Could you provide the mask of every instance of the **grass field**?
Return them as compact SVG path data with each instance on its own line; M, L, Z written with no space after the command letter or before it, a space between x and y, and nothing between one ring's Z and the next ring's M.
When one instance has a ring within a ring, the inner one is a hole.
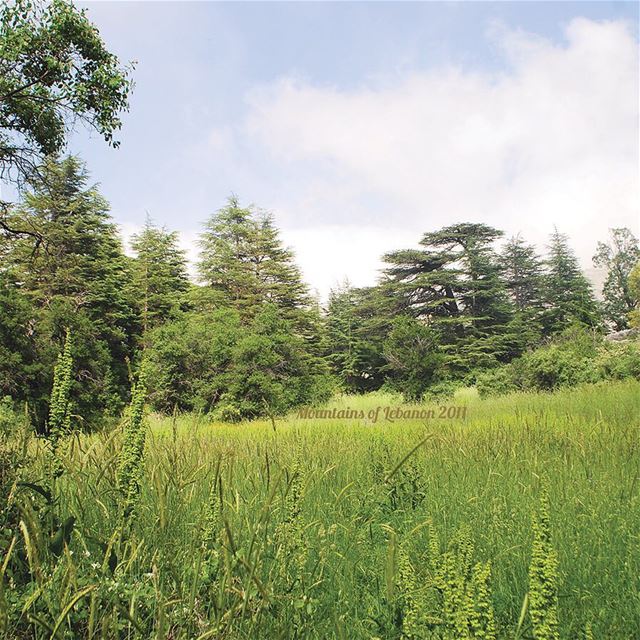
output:
M543 486L548 490L552 548L558 553L559 638L631 639L640 637L640 382L585 387L546 395L517 395L482 401L469 392L446 402L447 407L466 407L459 418L431 418L389 421L367 417L372 408L401 405L398 397L382 394L338 399L327 408L361 410L366 417L351 419L285 419L234 425L212 424L200 416L150 417L140 494L128 535L114 535L119 518L116 479L120 432L74 439L64 462L66 472L55 482L59 517L76 517L67 551L54 555L35 513L26 509L19 539L30 538L31 581L28 588L4 590L8 637L77 637L106 638L459 638L463 635L447 622L451 603L438 587L438 567L458 553L464 563L491 562L488 603L494 612L497 638L533 638L527 576L532 554L532 518L539 508ZM35 475L44 475L44 456L37 453Z

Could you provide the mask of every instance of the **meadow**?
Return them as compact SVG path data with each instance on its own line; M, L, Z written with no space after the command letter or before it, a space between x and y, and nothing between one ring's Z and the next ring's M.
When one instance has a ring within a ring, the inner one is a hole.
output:
M628 381L584 386L551 394L517 394L483 400L468 392L439 404L466 409L453 418L432 418L371 421L372 408L402 405L400 397L382 393L336 398L327 409L363 411L364 419L306 419L292 413L288 418L234 424L212 423L200 415L148 416L138 497L124 527L116 484L123 429L88 436L76 435L68 442L52 495L38 489L49 465L42 441L31 439L22 481L10 495L21 520L0 563L0 605L6 638L284 639L289 638L568 638L628 639L640 637L640 482L639 477L640 382ZM557 631L535 626L537 600L532 592L530 567L537 551L558 559L549 565L551 587L557 589Z

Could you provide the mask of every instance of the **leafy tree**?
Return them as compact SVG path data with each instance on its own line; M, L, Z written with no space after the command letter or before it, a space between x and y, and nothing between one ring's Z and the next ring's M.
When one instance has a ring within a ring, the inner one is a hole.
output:
M567 236L555 230L550 239L549 252L545 263L546 269L544 281L544 294L545 310L542 316L543 329L547 335L560 333L575 323L592 327L598 326L600 322L599 310L589 282L580 269L577 258L569 246Z
M443 369L443 355L439 347L439 337L437 332L431 327L416 319L405 316L400 316L394 321L393 328L384 345L384 355L387 362L386 369L391 386L402 392L408 400L419 400L431 385L438 381Z
M10 223L35 230L43 240L35 249L27 237L12 238L6 249L8 273L32 309L30 337L36 360L28 375L32 381L32 388L24 391L26 399L32 399L41 424L48 392L50 372L68 327L74 336L73 357L78 365L78 380L75 385L76 405L84 417L90 418L106 408L118 412L129 388L126 360L131 357L138 327L135 303L129 294L131 278L129 262L123 253L117 230L109 217L108 204L95 188L87 186L88 176L78 159L68 158L60 163L48 159L34 178L21 206L11 212Z
M65 0L43 1L16 0L5 4L0 11L0 176L20 182L38 168L44 155L56 155L63 151L70 128L79 120L95 130L112 146L118 146L113 134L121 127L120 114L128 109L128 95L131 88L129 69L121 66L116 56L108 51L96 27L88 20L85 10L80 10ZM0 224L8 230L4 220L0 217Z
M629 315L629 323L631 327L640 328L640 260L630 272L628 278L628 287L631 294L635 300L635 306Z
M604 314L606 321L612 325L617 331L627 328L629 314L634 308L637 301L629 286L629 276L633 268L640 259L640 245L630 230L626 228L614 228L610 230L611 239L609 243L598 242L596 253L593 258L593 265L606 269L607 273L602 292L604 300Z
M184 296L189 287L185 253L178 245L178 233L154 226L148 218L142 231L132 237L131 246L136 255L136 259L133 265L133 284L138 297L144 333L164 322L176 318L184 305Z

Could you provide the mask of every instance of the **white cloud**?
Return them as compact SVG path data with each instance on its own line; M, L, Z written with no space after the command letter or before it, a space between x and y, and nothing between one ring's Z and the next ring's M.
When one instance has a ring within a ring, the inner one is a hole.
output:
M567 234L587 267L597 241L605 237L609 226L626 226L640 232L638 156L638 46L625 23L573 19L566 28L566 43L558 44L534 35L492 24L488 35L504 54L506 71L488 73L450 67L406 74L394 80L346 90L288 78L253 91L248 98L249 113L241 133L257 152L261 150L282 176L296 175L295 184L283 179L274 209L314 286L325 291L329 276L348 276L358 284L373 283L376 274L370 269L382 252L394 248L394 240L417 239L425 231L461 220L480 220L544 245L554 225ZM348 251L349 239L364 238L359 251Z
M348 276L349 283L354 286L366 286L372 284L383 265L380 258L385 252L417 245L415 235L406 231L376 227L366 227L350 224L343 225L328 225L290 230L285 230L282 235L285 244L293 248L296 254L296 262L300 267L306 282L311 283L313 294L318 294L322 300L326 300L330 289L342 284Z

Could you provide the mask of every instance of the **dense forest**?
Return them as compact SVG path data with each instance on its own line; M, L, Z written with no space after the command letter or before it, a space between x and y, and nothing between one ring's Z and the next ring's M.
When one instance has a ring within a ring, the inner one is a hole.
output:
M596 249L593 262L607 271L601 302L597 300L565 236L556 229L551 236L544 257L519 236L504 240L502 231L480 223L460 223L423 234L419 249L396 250L383 256L385 267L376 286L355 289L347 284L332 291L326 305L311 296L291 251L283 245L272 216L233 197L207 220L199 241L198 283L191 282L177 234L149 221L131 240L132 257L125 253L108 206L77 157L47 158L27 184L22 200L8 208L3 220L7 228L29 230L29 234L1 234L0 394L26 404L36 424L44 428L54 366L68 330L76 369L72 390L74 414L84 427L119 414L128 399L131 372L144 357L150 370L150 402L157 411L200 411L231 420L283 414L295 406L324 401L335 391L364 392L386 387L400 391L410 400L451 393L456 386L477 384L483 389L508 384L508 363L527 362L537 370L520 381L521 386L554 387L563 375L594 375L567 361L565 371L547 372L548 380L537 380L546 365L561 366L557 354L534 350L564 343L571 349L588 349L607 330L625 330L633 321L638 298L639 243L628 229L615 229Z
M84 12L63 1L48 4L14 3L3 8L0 36L0 166L2 178L18 187L19 200L1 203L0 217L0 396L26 407L38 429L44 431L55 363L68 333L75 369L71 392L75 426L86 428L119 415L128 398L132 374L143 359L151 370L150 401L157 411L196 410L232 420L285 413L297 405L325 400L336 390L363 392L386 387L401 391L409 400L451 392L458 385L480 384L485 390L513 385L550 387L577 374L575 366L536 377L504 368L571 331L591 332L592 336L638 324L640 247L630 230L618 227L594 249L594 265L607 271L601 301L597 300L564 234L554 229L543 257L520 236L504 239L502 231L480 223L459 222L438 230L426 229L418 248L391 252L383 256L385 267L376 287L355 288L346 284L332 291L326 304L312 297L290 250L283 245L272 215L232 197L207 220L201 234L197 284L190 279L177 233L148 222L131 240L132 257L125 252L109 207L80 158L65 155L68 133L79 120L114 146L131 87L131 70L110 53ZM596 372L577 367L588 379L602 375L602 367ZM557 356L535 356L557 366ZM564 342L588 345L589 338ZM581 357L594 360L588 348Z

